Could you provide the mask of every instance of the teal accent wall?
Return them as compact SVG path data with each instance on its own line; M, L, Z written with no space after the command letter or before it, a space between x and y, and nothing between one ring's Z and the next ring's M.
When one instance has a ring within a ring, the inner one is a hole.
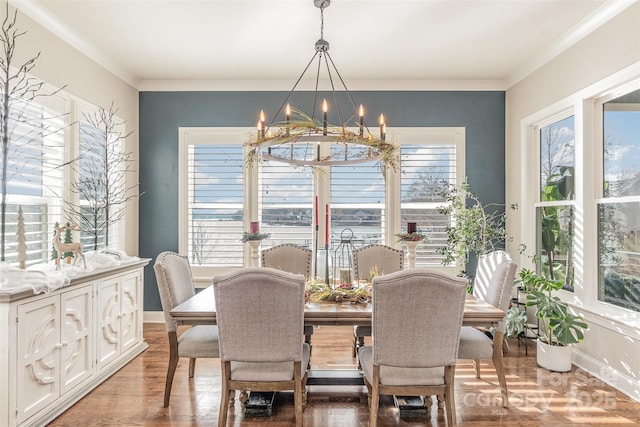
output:
M142 195L139 200L139 256L153 258L145 273L144 311L162 310L152 265L157 255L162 251L178 249L178 127L255 127L260 109L269 115L274 115L287 95L285 92L139 92L139 141L140 157L139 176ZM505 93L501 91L364 91L351 93L354 100L364 105L367 112L365 123L375 132L380 112L384 114L389 127L464 127L466 131L466 168L471 189L485 203L503 204L505 199ZM294 93L290 101L294 105L313 105L313 92ZM349 121L353 109L346 100L338 100L343 116L341 121ZM340 123L334 108L330 108L329 123ZM323 95L332 104L332 94L320 95L319 105Z

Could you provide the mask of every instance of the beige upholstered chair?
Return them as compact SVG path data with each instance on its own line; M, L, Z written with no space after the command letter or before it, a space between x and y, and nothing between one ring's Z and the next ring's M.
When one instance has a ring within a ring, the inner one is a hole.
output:
M454 391L454 376L466 294L466 280L434 270L424 269L411 269L373 278L372 287L373 300L372 317L373 338L371 346L361 347L358 353L370 399L370 426L376 426L380 394L432 396L430 395L444 395L447 421L449 426L456 426Z
M295 274L303 274L308 280L312 275L311 271L312 259L312 251L306 248L292 244L280 244L264 250L261 253L261 266L266 267L273 268ZM314 331L314 327L310 325L304 327L305 340L311 347L311 336Z
M231 273L213 278L217 320L219 332L222 373L222 390L218 426L225 426L230 395L234 390L265 391L294 390L295 417L297 426L302 426L303 400L306 395L307 367L309 359L309 347L303 340L305 280L302 275L296 275L274 269L249 267L237 270Z
M378 244L371 244L354 251L353 255L354 263L354 268L356 280L370 280L372 268L382 275L399 271L404 268L404 252L400 250L387 246ZM371 336L371 326L355 326L354 331L352 349L352 356L355 358L359 347L363 346L365 337Z
M219 358L218 333L217 326L209 325L200 325L192 327L186 330L178 337L178 325L169 313L172 309L194 295L195 291L190 267L187 258L173 252L163 252L158 256L154 265L154 269L164 315L169 344L169 361L166 380L164 398L164 408L169 405L172 384L179 357L186 357L190 358L189 367L189 378L194 376L196 358Z
M506 312L509 306L517 265L505 251L495 251L479 258L474 280L473 293L476 297ZM500 385L504 408L508 406L508 393L502 358L494 353L493 341L483 331L470 327L463 327L460 338L459 359L474 359L477 378L480 378L480 359L493 359L494 364ZM494 334L504 335L506 321L502 320L495 329ZM494 351L502 351L501 348Z
M277 269L295 274L302 274L307 278L311 278L312 251L306 248L292 244L280 244L261 251L262 266Z

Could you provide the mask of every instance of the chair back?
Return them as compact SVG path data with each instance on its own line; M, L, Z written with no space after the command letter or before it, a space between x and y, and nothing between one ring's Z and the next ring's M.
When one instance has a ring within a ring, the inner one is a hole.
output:
M164 315L167 332L172 332L177 330L177 324L170 313L173 308L195 295L195 288L189 263L187 258L171 251L165 251L158 255L154 265L154 270Z
M399 367L425 368L455 365L457 357L460 332L463 318L467 281L461 278L429 269L411 269L373 278L372 286L373 306L372 316L373 364Z
M268 267L296 274L303 274L306 278L311 277L312 251L306 248L292 244L280 244L264 250L261 253L262 267Z
M266 362L302 361L304 313L305 277L271 268L249 267L236 270L231 273L214 277L213 281L220 348L220 357L222 361Z
M508 309L513 287L517 265L506 251L495 251L479 257L473 287L473 295L482 300L506 312ZM496 329L501 332L505 332L506 323L503 319L497 326Z
M375 267L379 275L387 274L399 271L404 268L404 252L400 250L384 245L378 244L370 244L354 251L353 255L355 276L356 280L370 280L371 270Z

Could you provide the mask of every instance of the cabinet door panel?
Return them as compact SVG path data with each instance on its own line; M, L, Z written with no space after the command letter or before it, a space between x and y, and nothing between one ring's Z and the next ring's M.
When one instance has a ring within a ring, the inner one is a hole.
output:
M62 331L62 343L61 356L62 364L61 381L62 393L66 392L90 376L92 372L93 348L94 344L90 330L93 326L92 321L92 286L87 286L61 295Z
M142 333L139 318L139 310L141 290L141 284L140 275L136 273L122 277L122 303L121 308L122 312L121 323L121 338L122 346L121 351L124 351L136 343L141 339Z
M98 299L97 311L98 327L97 335L98 345L98 368L100 368L118 357L120 353L121 327L120 329L121 305L120 301L121 295L121 278L117 277L107 281L99 282L97 291Z
M18 306L18 346L17 350L18 364L17 397L18 423L27 418L59 397L60 391L59 371L60 361L60 327L59 323L60 313L60 296L49 297Z

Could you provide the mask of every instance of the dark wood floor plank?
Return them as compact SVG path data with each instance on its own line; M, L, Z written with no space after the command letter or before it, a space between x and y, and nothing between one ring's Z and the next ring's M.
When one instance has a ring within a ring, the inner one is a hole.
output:
M505 366L510 394L510 409L502 408L497 378L490 360L483 363L483 379L476 379L471 362L461 361L456 368L456 403L459 425L477 427L562 425L587 426L640 425L640 404L598 380L579 370L566 374L553 374L537 367L535 361L535 346L529 345L529 355L525 356L524 347L510 340L510 351L505 354ZM188 380L188 360L181 360L176 373L169 408L162 408L168 349L164 324L145 324L144 336L150 348L54 421L49 426L216 426L220 397L219 359L198 360L195 379ZM309 388L308 403L304 411L304 426L368 426L367 394L364 386L313 386ZM312 368L344 369L356 366L350 350L352 329L348 327L320 327L313 336ZM228 417L228 426L291 426L295 420L292 393L278 393L273 416L268 418L244 418L238 401ZM381 398L379 426L446 426L443 412L433 404L427 418L400 419L390 396Z

